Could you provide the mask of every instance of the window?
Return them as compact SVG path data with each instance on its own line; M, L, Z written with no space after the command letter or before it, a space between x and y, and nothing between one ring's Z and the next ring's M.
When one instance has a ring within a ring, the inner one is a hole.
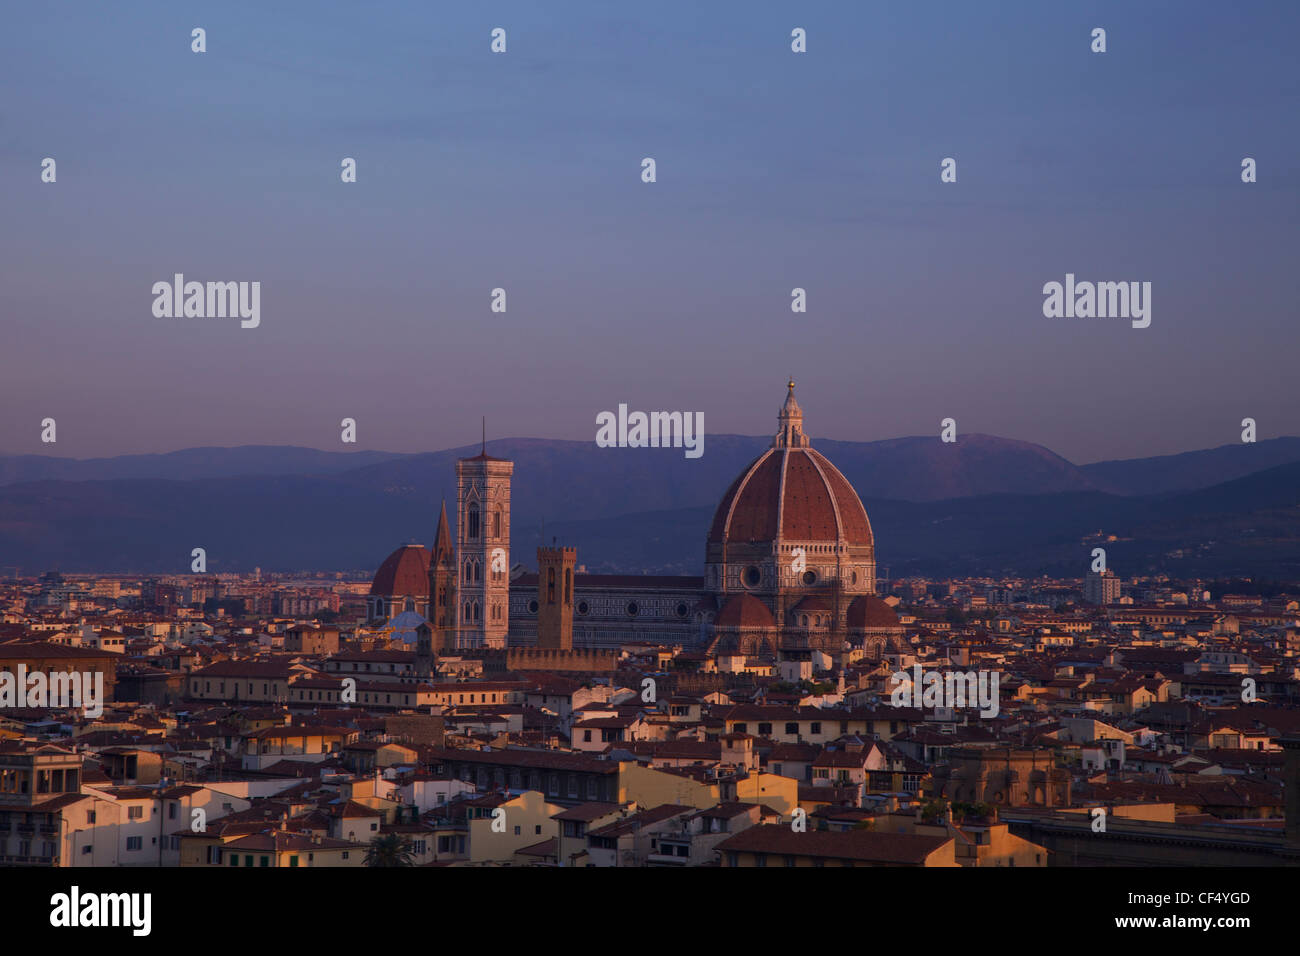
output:
M480 536L480 512L477 504L471 503L467 510L467 537L471 540L478 540Z
M821 724L818 720L810 723L810 733L814 735L820 735L822 732L821 728Z
M299 865L299 856L295 855L289 857L289 868L297 868Z
M269 857L264 855L259 858L259 865L264 868L269 866Z
M137 851L142 849L142 837L129 837L126 842L126 849L129 851Z
M130 806L128 809L128 820L138 820L143 818L143 806Z
M230 859L230 865L233 867L238 867L238 854L231 854Z
M788 735L798 735L798 726L797 722L787 722L785 725L785 733Z
M499 539L502 535L502 512L500 507L494 508L493 519L493 536Z

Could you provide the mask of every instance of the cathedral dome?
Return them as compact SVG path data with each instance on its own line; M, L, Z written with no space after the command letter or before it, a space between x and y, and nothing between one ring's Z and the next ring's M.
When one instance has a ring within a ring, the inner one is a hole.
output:
M707 540L710 545L777 542L808 543L874 548L873 533L865 509L850 483L827 458L811 448L802 430L802 411L794 398L792 381L787 398L778 415L780 429L771 446L738 476L723 497L715 513Z
M381 564L373 579L369 595L376 596L395 596L428 597L428 576L430 557L428 550L422 545L408 543L395 551Z

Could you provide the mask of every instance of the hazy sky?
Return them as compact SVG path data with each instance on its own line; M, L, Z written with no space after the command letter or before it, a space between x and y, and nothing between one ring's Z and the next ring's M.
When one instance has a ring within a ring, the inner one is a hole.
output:
M255 442L419 452L474 442L484 413L491 435L594 439L596 413L613 408L702 411L707 432L770 433L790 373L815 436L858 441L931 433L950 415L960 428L1039 442L1077 462L1175 452L1238 441L1242 417L1257 418L1261 438L1300 433L1295 393L1300 71L1294 49L1300 6L1292 2L684 3L72 3L8 5L0 31L0 452L92 456ZM179 272L196 281L261 281L261 327L241 330L237 319L155 319L151 286ZM1152 282L1152 322L1044 318L1042 286L1070 272L1089 280ZM339 443L341 418L359 421L358 446ZM57 418L58 444L40 443L42 418ZM808 314L790 313L790 290L807 289ZM340 182L342 157L358 160L358 183ZM807 29L808 53L790 52L791 28ZM492 55L489 32L507 29L508 53ZM491 288L507 289L508 312L489 311ZM939 182L942 158L957 159L957 183ZM42 158L57 159L57 184L40 182ZM207 53L191 53L190 30L207 29ZM1240 182L1245 156L1258 160L1258 183ZM655 158L659 182L642 184L640 161ZM1090 52L1090 31L1107 29L1107 53Z

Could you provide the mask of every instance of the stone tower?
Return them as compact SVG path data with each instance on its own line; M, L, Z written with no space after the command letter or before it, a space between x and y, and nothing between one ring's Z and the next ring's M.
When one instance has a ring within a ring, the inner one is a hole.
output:
M456 601L457 569L455 553L444 499L442 506L429 566L429 596L425 614L430 626L429 670L421 672L421 676L428 676L436 663L436 654L439 650L456 646ZM417 663L424 664L422 647L417 647Z
M486 455L485 444L479 456L458 460L456 467L458 508L456 561L458 574L455 597L457 648L505 648L508 629L510 550L510 515L512 462Z
M537 646L541 648L571 650L573 646L573 592L576 549L569 547L538 548L538 603Z

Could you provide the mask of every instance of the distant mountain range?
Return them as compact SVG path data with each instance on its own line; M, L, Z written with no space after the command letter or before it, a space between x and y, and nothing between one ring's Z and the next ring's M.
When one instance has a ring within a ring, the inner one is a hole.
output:
M813 440L857 488L875 527L879 564L894 573L1080 573L1095 533L1120 539L1106 544L1111 565L1124 574L1160 570L1173 574L1250 574L1300 580L1300 438L1282 438L1169 456L1077 466L1039 445L972 433L952 445L922 436L867 443ZM455 500L454 460L477 453L477 445L426 454L322 451L288 446L246 446L84 460L0 455L0 574L23 570L188 572L191 548L205 547L210 570L373 568L400 543L431 540L440 499ZM488 453L513 460L513 560L530 563L535 545L554 536L579 547L579 561L593 570L698 574L712 509L736 474L771 443L768 437L708 435L703 458L687 460L680 449L602 449L589 442L509 438L488 443Z

